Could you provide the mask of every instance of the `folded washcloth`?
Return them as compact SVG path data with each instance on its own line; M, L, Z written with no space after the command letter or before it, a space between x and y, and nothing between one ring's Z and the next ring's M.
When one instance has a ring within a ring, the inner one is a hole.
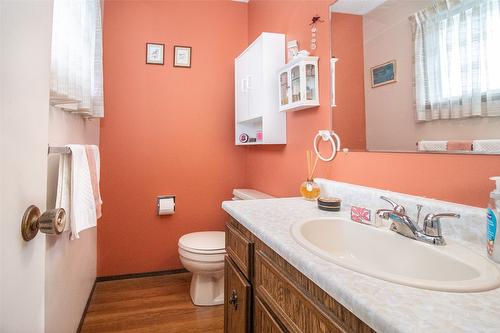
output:
M493 139L489 140L474 140L473 143L473 150L474 152L493 153L500 153L500 139Z
M447 149L447 141L420 141L417 143L417 147L418 151L446 151Z
M455 141L448 141L447 146L447 150L452 151L472 151L472 140L457 140Z
M92 183L85 145L67 145L71 150L71 203L70 215L71 239L79 238L79 232L92 227L96 226L97 219L96 208Z

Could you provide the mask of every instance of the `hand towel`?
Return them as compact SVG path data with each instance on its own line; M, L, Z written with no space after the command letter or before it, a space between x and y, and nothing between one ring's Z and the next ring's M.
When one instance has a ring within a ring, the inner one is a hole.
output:
M71 150L71 210L70 215L71 235L71 239L75 239L79 238L79 232L92 227L96 226L97 219L95 202L89 166L85 146L81 145L67 145Z
M447 149L447 141L420 141L417 143L417 147L418 151L446 151Z
M86 145L85 147L89 168L93 193L94 200L96 209L96 218L98 219L102 216L102 212L101 208L102 204L99 185L100 181L100 157L98 147L94 145Z
M70 230L71 199L71 154L60 154L59 157L58 180L57 181L57 191L55 207L65 209L66 213L66 223L64 231Z
M493 153L500 153L500 139L494 139L490 140L474 140L473 143L473 150L474 152Z
M456 140L454 141L448 141L447 146L447 150L450 151L472 151L472 140Z

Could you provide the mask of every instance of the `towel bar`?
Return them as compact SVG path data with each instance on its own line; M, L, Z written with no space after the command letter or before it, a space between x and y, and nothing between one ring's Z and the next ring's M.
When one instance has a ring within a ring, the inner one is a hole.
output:
M48 149L48 154L71 154L71 149L68 147L53 147L49 146Z

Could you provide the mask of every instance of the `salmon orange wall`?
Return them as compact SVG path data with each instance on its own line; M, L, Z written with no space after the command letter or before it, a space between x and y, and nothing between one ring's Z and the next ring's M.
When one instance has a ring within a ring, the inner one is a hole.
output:
M484 206L487 202L489 193L493 187L488 177L500 174L500 156L481 156L393 153L350 152L346 155L341 152L333 162L322 164L316 176L368 186L477 206ZM278 196L297 196L300 183L305 179L305 150L312 148L312 140L317 130L328 126L328 71L325 59L328 59L328 24L319 25L319 46L316 54L322 58L320 70L321 90L321 107L315 110L306 110L287 115L287 129L288 141L286 146L268 147L249 147L247 155L247 186ZM308 48L309 32L306 23L316 13L327 18L329 1L274 1L268 2L251 0L249 4L249 36L251 40L261 32L271 30L286 33L288 39L299 38L303 47ZM346 103L358 103L362 97L345 88L351 86L350 77L346 74L352 71L358 73L359 67L349 68L360 61L346 65L349 52L362 52L361 40L362 36L359 32L359 22L352 21L352 15L344 15L335 14L333 31L334 47L335 55L339 58L336 83L338 108L334 111L339 113ZM334 126L341 134L342 139L350 135L338 128L339 118L336 113ZM352 127L352 133L360 131L360 127ZM335 20L338 15L342 20Z
M330 128L329 91L329 26L327 21L329 1L265 1L251 0L249 4L227 1L194 2L180 1L104 1L104 62L106 117L101 122L101 153L103 216L98 225L98 275L103 276L181 268L177 252L177 240L184 233L202 230L222 230L226 215L220 208L221 201L230 198L233 187L247 186L278 196L295 196L306 175L305 150L312 148L312 140L318 129ZM317 14L326 19L318 25L318 48L314 54L320 56L320 107L287 114L288 145L265 146L240 148L234 146L234 107L233 70L234 58L263 31L285 33L288 40L298 39L301 47L309 49L310 37L309 20ZM486 178L500 174L500 157L390 153L351 152L346 155L341 152L333 163L322 163L316 175L321 177L479 206L483 206L493 185ZM338 113L352 106L349 101L360 104L362 95L352 91L357 87L347 80L349 73L357 73L359 60L348 59L342 48L335 55L354 64L343 68L340 59L337 86ZM191 69L172 68L173 44L193 46L193 65ZM348 37L352 27L352 38L340 38L346 50L360 50L359 29L354 21L344 20L345 28L334 29L334 34ZM145 42L165 43L165 66L145 65ZM158 217L155 205L156 195L177 194L177 211L175 215ZM350 134L337 129L348 142Z
M351 149L362 150L366 150L366 142L364 80L363 24L362 16L336 13L333 13L331 26L332 32L332 43L333 55L339 59L336 65L336 106L333 113L333 127L336 133L341 137L342 145Z
M327 178L340 181L416 195L481 207L487 206L489 194L494 188L494 183L488 179L492 176L500 175L500 156L481 156L437 154L403 153L350 152L346 155L342 153L331 164Z
M298 40L300 49L310 50L311 32L310 22L313 16L318 15L325 21L317 24L317 48L313 54L320 57L319 67L320 101L322 106L297 112L287 113L287 145L247 147L247 182L250 186L273 195L297 195L300 183L305 180L307 171L305 149L312 149L312 140L319 129L330 129L329 84L329 68L330 46L329 21L328 23L330 1L265 1L251 0L248 5L248 40L252 41L264 31L282 33L286 34L286 40Z
M98 224L98 275L102 276L173 269L182 267L178 259L177 242L181 235L192 231L223 230L226 217L221 208L221 201L230 199L232 188L245 185L245 149L234 146L234 59L247 45L247 4L227 1L104 1L104 64L106 117L101 121L101 136L103 217ZM165 43L165 66L145 65L145 42ZM173 68L173 48L175 44L192 46L192 68ZM156 212L156 197L163 194L176 194L176 215L159 217Z

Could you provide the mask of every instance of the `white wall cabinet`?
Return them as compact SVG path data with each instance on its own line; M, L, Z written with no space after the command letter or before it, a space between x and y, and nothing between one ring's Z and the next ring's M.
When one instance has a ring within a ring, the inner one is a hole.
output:
M308 108L319 106L318 63L319 57L305 56L296 58L279 70L278 78L279 84L279 111L296 111Z
M262 33L242 54L235 59L235 145L273 144L286 144L286 116L279 112L278 97L278 87L276 83L276 72L285 64L285 35L274 33Z

